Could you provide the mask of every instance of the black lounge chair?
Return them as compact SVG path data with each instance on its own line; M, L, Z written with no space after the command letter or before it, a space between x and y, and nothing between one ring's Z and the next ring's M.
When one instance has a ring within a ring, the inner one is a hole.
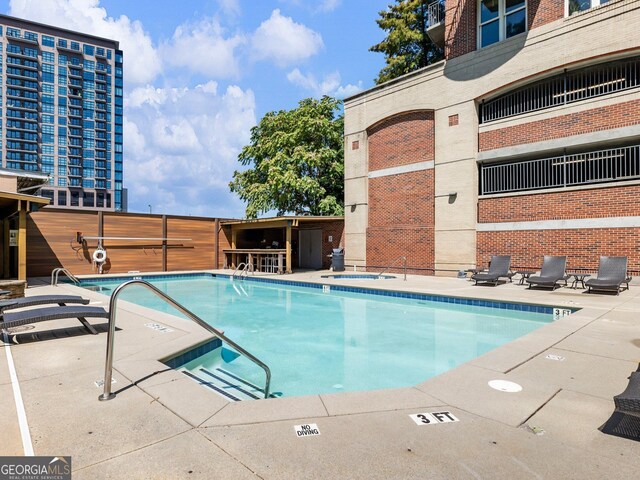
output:
M554 291L559 281L564 280L566 284L566 256L544 256L544 259L540 275L534 276L533 275L526 279L530 289L532 286L551 287Z
M81 306L59 306L30 309L14 312L4 313L0 321L0 329L5 329L45 321L70 318L76 318L94 335L98 333L90 323L86 319L87 317L92 318L109 318L109 314L103 307Z
M68 304L81 304L85 305L89 304L89 300L80 296L72 295L36 295L29 297L24 297L5 300L0 301L0 314L7 310L31 306L51 304L57 304L61 306Z
M640 367L639 371L633 372L629 378L629 383L624 392L618 395L614 396L615 411L607 422L601 427L601 431L604 433L635 440L640 440Z
M613 257L605 256L600 256L597 278L588 279L585 283L590 293L592 290L615 291L618 295L624 282L628 290L631 277L627 277L627 262L628 260L626 256Z
M490 263L489 270L486 272L480 272L472 275L471 279L475 280L477 286L479 282L488 283L493 283L495 287L501 277L511 278L510 267L511 255L498 255L496 256L492 256Z

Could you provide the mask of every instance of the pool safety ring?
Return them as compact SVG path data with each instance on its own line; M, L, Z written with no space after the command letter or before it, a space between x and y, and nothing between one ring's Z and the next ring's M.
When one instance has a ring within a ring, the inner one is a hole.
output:
M101 248L99 248L94 251L93 256L92 256L95 263L101 264L105 262L107 258L107 251Z

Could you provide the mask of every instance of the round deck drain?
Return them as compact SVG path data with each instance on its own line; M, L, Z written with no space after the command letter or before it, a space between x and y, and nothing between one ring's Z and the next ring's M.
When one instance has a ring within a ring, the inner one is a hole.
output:
M492 388L502 392L515 393L522 391L522 386L516 383L508 381L502 380L493 380L488 382L488 385Z

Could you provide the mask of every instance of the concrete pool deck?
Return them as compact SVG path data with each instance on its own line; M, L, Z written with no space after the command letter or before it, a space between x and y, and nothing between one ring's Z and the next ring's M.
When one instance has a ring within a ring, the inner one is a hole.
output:
M158 361L210 337L192 322L119 301L114 371L116 398L106 402L97 401L102 390L93 383L103 379L107 324L102 320L92 321L102 333L90 336L76 320L47 321L12 335L10 345L0 341L0 390L4 408L0 421L0 455L24 455L7 353L7 349L14 363L35 455L72 455L73 479L120 478L324 478L384 479L393 478L635 478L640 467L639 442L603 434L599 430L614 410L612 397L622 392L640 360L640 288L633 286L618 296L583 293L580 289L530 290L515 283L491 287L474 287L471 281L449 278L410 276L405 283L401 278L375 281L319 278L328 272L306 272L273 278L389 289L576 308L582 309L448 372L412 387L370 392L341 393L230 403ZM70 285L50 286L31 281L27 294L78 293L107 307L109 297ZM450 411L460 422L417 425L409 414ZM488 387L489 380L509 380L524 387L520 393L504 393ZM297 438L293 426L316 423L321 435ZM145 326L156 322L173 330L166 333ZM547 359L550 353L564 360Z

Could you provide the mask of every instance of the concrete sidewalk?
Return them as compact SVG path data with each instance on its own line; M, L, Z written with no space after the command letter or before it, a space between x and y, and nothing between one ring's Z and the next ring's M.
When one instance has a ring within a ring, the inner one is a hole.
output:
M230 403L157 360L203 341L209 336L192 322L120 301L114 371L116 399L99 403L100 388L94 384L103 378L107 325L98 320L99 336L89 335L76 320L46 322L12 336L11 355L14 360L36 455L72 455L74 479L119 478L363 478L635 478L640 467L639 442L606 435L597 430L613 412L613 396L623 391L640 358L640 289L633 287L619 296L586 294L565 288L552 292L508 284L497 287L473 287L471 282L459 279L411 276L406 283L401 280L365 281L321 279L322 271L273 278L390 289L580 308L578 312L419 385L400 389L320 395ZM0 391L4 400L4 415L0 418L1 455L20 455L22 449L5 346L0 359ZM30 287L26 294L79 293L107 307L108 297L69 285L43 286ZM449 411L459 422L417 425L409 414ZM524 387L520 393L504 393L488 387L489 380L509 380ZM316 423L321 435L297 437L294 425ZM165 333L144 326L151 322L166 325L174 331ZM547 359L549 353L563 360Z

